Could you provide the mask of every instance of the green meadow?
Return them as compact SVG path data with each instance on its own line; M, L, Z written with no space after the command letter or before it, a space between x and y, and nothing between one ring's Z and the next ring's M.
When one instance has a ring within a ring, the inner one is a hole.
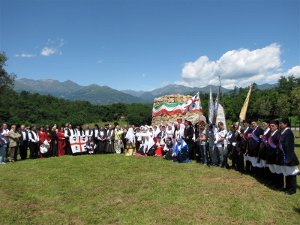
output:
M0 166L0 224L133 224L252 224L299 224L300 218L300 186L296 195L289 196L282 192L272 190L260 183L253 177L241 174L235 171L200 165L194 162L185 164L180 164L153 157L126 157L122 155L86 155L82 156L70 156L33 160L21 161ZM297 153L300 157L299 140L297 139ZM298 185L300 184L300 180L298 175Z

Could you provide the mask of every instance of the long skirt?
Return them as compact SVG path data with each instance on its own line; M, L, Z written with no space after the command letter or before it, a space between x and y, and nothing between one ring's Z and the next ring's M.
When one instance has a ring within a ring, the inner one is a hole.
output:
M106 146L106 148L105 153L114 153L114 142L112 141L107 141Z
M98 150L99 148L98 152L101 154L105 153L106 147L106 141L99 141L99 143Z

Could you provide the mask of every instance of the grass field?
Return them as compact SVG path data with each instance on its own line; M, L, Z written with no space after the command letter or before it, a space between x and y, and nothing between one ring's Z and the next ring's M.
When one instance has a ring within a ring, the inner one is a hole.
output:
M121 224L271 224L299 224L300 218L300 188L296 194L291 196L269 189L250 176L242 175L235 171L218 168L211 168L194 163L180 164L153 157L141 158L118 155L88 155L75 157L69 156L39 160L29 160L0 166L0 224ZM298 157L300 152L298 138L297 149ZM298 186L300 181L298 176Z

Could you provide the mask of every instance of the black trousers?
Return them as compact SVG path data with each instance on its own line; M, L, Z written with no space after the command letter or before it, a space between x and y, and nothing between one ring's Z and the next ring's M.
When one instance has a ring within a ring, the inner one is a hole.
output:
M19 150L20 144L18 143L14 153L14 161L17 161L17 158Z
M27 157L27 151L28 145L28 141L23 141L23 142L20 146L20 154L21 160L25 160Z
M55 139L54 141L52 138L51 143L51 151L52 151L50 156L58 156L58 145Z
M65 151L66 155L72 155L72 151L69 140L66 140L66 142Z
M251 162L247 160L246 163L245 168L246 172L250 173L252 171L253 173L252 169L252 165Z
M197 163L200 163L201 162L201 158L203 157L201 154L200 147L201 149L201 146L199 142L198 142L194 145L196 146L195 151L195 159Z
M136 150L137 152L140 148L141 142L140 141L136 141Z
M39 148L38 143L29 142L30 154L30 159L34 159L39 157L38 156Z
M231 156L232 164L232 168L236 170L238 170L238 152L236 147L234 146L232 146Z
M124 153L126 148L127 142L125 138L121 141L123 141L123 146L125 147L121 149L121 153Z
M264 170L264 181L267 185L271 185L272 183L272 174L269 168L270 167L265 167Z
M296 193L297 187L297 179L296 175L289 175L291 176L287 176L285 177L286 185L286 190L289 194L293 194Z
M188 146L189 156L190 159L193 160L195 159L195 155L194 144L192 140L188 139L185 140Z
M238 152L237 159L237 167L238 171L243 172L244 172L244 156L242 152Z
M276 174L276 173L274 174L273 172L272 177L273 175L273 180L275 187L275 188L280 189L282 189L284 186L284 178L283 174Z

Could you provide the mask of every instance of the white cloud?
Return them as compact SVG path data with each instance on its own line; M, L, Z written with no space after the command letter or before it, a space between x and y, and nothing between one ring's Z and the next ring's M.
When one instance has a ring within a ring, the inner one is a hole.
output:
M289 74L287 75L294 75L296 77L300 77L300 66L296 66L292 67L291 69L289 69L287 73Z
M43 47L40 54L43 56L59 55L63 55L62 54L61 48L65 45L65 43L64 39L60 39L54 40L48 39L45 47Z
M21 54L15 54L15 57L26 58L31 58L36 56L33 54L29 54L23 53Z
M218 85L219 81L218 76L221 76L222 86L229 88L233 88L235 86L245 87L254 82L259 84L268 82L273 83L277 81L282 74L280 72L282 63L280 58L281 52L280 45L274 43L263 48L253 50L245 49L232 50L224 53L217 61L209 60L208 56L200 56L196 61L185 63L182 72L183 84L190 86L205 86L209 84ZM300 69L296 67L292 68L298 73Z
M45 56L49 56L57 53L57 49L48 47L44 47L41 51L41 55Z
M102 64L103 62L103 60L97 60L97 64Z

